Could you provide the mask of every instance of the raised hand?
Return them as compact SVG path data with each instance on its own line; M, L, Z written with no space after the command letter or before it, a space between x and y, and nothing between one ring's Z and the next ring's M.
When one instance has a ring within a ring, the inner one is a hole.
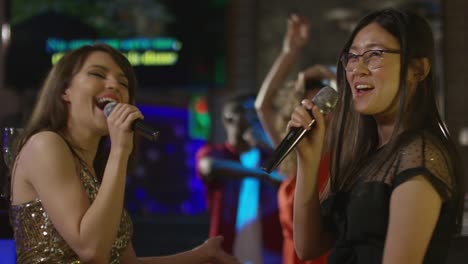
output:
M133 132L131 127L133 123L136 119L143 119L143 116L139 110L135 106L128 104L118 103L114 108L108 117L107 122L109 131L109 135L112 143L113 148L118 147L125 149L130 153L133 147Z
M305 99L301 101L301 105L296 107L287 126L288 130L294 127L300 127L311 130L297 145L295 149L300 156L312 158L318 157L321 155L324 142L325 130L325 123L323 114L320 111L318 107L313 104L311 100ZM315 123L313 128L310 128L309 123L310 125L313 119L315 119ZM310 115L310 111L312 112L313 116Z
M297 15L293 13L287 21L287 31L283 43L283 52L297 51L304 47L308 41L309 37L309 30L310 28L308 19L302 16Z

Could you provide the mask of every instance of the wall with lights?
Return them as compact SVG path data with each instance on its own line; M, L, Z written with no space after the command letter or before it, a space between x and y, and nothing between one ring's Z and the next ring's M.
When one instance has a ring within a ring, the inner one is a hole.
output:
M168 37L163 37L159 38L141 38L115 39L98 39L94 40L90 39L85 39L67 40L55 38L48 38L46 44L46 51L51 57L51 63L53 64L57 63L64 54L69 51L87 45L91 45L95 43L104 43L113 47L122 52L133 66L167 66L176 64L178 60L179 54L178 54L182 47L182 43L176 39Z

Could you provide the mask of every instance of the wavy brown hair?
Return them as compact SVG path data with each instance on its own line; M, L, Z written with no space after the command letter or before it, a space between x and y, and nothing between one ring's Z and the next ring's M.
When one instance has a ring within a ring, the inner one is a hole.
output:
M30 119L27 123L23 133L15 140L13 152L16 156L31 136L41 131L52 131L62 135L69 145L79 149L79 146L75 146L72 142L67 141L65 133L68 117L68 109L62 95L69 86L73 78L80 70L84 63L91 53L98 51L108 53L121 69L128 80L129 102L134 105L135 99L135 92L137 84L135 73L132 67L126 58L121 53L110 46L98 43L98 44L84 46L70 52L63 56L57 64L53 66L46 78L39 92L37 100ZM101 138L93 165L99 179L101 179L108 156L109 152L108 147L108 135ZM7 177L7 183L5 187L5 192L9 197L10 181L10 177Z

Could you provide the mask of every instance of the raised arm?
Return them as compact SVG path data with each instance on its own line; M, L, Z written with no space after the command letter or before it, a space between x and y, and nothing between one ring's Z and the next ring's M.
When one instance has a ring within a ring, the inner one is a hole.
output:
M133 106L121 106L114 110L108 120L108 124L113 144L100 188L93 202L91 203L80 179L80 172L70 149L62 137L53 132L41 132L31 137L21 151L16 163L15 180L19 180L17 185L13 185L18 192L14 194L14 198L22 200L21 191L30 188L36 197L40 199L44 208L55 228L71 248L80 258L84 262L103 263L108 262L111 249L117 234L123 209L123 201L128 158L133 147L132 142L133 134L129 128L134 119L142 117L140 112ZM88 169L93 170L88 163Z
M288 19L287 26L287 31L284 38L282 50L276 59L273 65L267 75L262 84L255 102L255 107L262 125L270 139L275 146L281 141L281 137L280 133L275 126L276 115L273 110L273 102L276 95L280 88L284 86L286 79L292 68L297 61L300 51L306 44L309 38L309 23L306 18L297 15L293 15Z
M328 250L332 245L334 238L331 234L326 232L323 227L321 208L319 199L318 182L318 174L320 163L320 159L324 143L325 125L324 119L318 108L314 107L313 112L316 122L315 127L309 132L307 136L300 141L296 147L298 167L295 194L293 216L294 243L297 255L302 259L313 259L320 256ZM305 108L312 109L313 103L309 100L302 100L303 106L297 106L288 125L290 127L302 127L307 128L312 119Z

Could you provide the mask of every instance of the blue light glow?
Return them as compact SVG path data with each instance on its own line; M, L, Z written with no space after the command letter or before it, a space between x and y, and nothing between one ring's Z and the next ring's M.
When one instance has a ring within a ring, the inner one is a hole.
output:
M188 117L188 113L187 109L183 108L179 108L163 106L141 105L136 105L145 117L145 119L158 119L162 118L173 119L181 119L186 120Z
M153 144L145 144L143 140L139 147L142 159L138 165L139 169L130 172L132 180L128 186L129 195L126 203L132 214L165 214L172 213L190 215L206 212L206 204L204 194L204 186L201 181L196 175L195 160L195 154L198 149L205 144L205 140L194 140L188 134L189 119L190 119L188 107L184 108L167 106L143 105L137 105L145 118L145 122L161 132L161 137ZM175 185L185 187L171 190L175 180L179 182ZM175 169L178 171L176 177L170 173ZM174 196L172 192L181 192L180 196Z
M259 193L260 183L258 179L252 178L247 178L242 180L240 192L239 197L239 203L236 222L236 231L238 232L248 225L256 220L258 212L259 198ZM242 164L249 168L255 168L259 162L260 158L260 153L258 149L253 149L249 151L242 154L240 158Z
M0 254L1 258L0 263L5 264L15 264L16 262L16 256L15 241L13 240L4 240L0 239Z

